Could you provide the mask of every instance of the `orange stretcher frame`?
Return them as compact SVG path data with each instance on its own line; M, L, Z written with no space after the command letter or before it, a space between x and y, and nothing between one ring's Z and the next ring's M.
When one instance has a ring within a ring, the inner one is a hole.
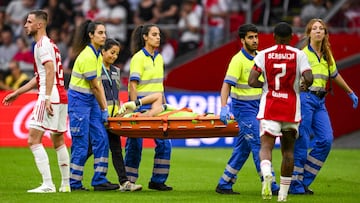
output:
M238 135L238 123L234 120L230 120L226 126L220 121L219 116L199 116L195 117L133 117L129 118L119 117L108 118L108 129L119 136L138 138L147 138L170 139L199 138L224 137L234 137Z

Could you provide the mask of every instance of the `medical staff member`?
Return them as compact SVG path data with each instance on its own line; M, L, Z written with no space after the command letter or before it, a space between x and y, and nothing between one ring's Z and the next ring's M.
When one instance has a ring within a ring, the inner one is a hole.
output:
M77 31L74 42L74 52L79 53L74 64L68 91L69 105L68 111L70 120L70 128L72 140L71 151L70 183L72 191L81 190L88 190L82 184L84 165L89 155L88 151L92 151L94 155L94 175L91 183L95 191L114 190L119 188L119 184L111 184L106 178L108 167L108 161L109 145L107 136L104 125L108 117L107 105L103 87L101 82L102 60L102 56L100 52L100 47L105 44L106 36L106 32L105 27L102 23L89 21L85 21Z
M102 74L101 76L105 94L109 116L114 117L118 114L119 108L119 102L120 80L120 72L119 68L115 67L113 64L118 57L120 50L121 46L119 42L113 39L107 39L104 45L101 50L102 55L103 59ZM121 141L121 137L107 129L106 131L108 136L110 149L112 154L112 162L116 172L117 173L121 191L138 191L142 189L142 185L137 185L129 181L126 175L125 167L122 152Z
M164 62L162 56L157 50L160 45L160 35L161 35L159 27L153 24L139 25L133 32L132 35L131 47L133 55L130 62L130 73L128 89L129 95L129 99L132 101L141 101L139 99L150 94L158 92L162 93L163 97L163 103L165 103L163 82L164 76ZM151 189L163 191L168 191L173 188L165 184L169 174L171 150L171 142L167 139L155 139L155 152L153 172L151 179L148 186ZM143 138L128 138L126 142L126 148L125 163L127 175L130 181L135 183L138 177L138 170L141 158ZM138 110L145 109L150 109L151 105L144 105Z
M299 127L300 136L296 142L294 155L295 159L293 177L290 189L290 193L295 194L313 194L313 192L309 187L321 169L330 151L333 140L333 132L329 116L325 104L325 97L330 90L326 89L328 81L331 79L348 94L353 103L353 108L357 108L358 102L358 98L352 89L346 83L338 71L330 48L329 37L329 33L325 23L320 19L311 19L306 27L305 34L308 38L303 50L307 56L314 75L314 83L309 87L309 91L303 91L301 94L301 104L302 120ZM313 138L313 145L311 151L308 153L309 144L311 135ZM330 87L332 85L330 80Z
M237 178L237 174L241 169L252 151L253 155L253 160L257 171L262 181L260 166L259 149L260 151L259 122L256 118L258 112L261 94L262 92L261 88L253 88L248 85L248 78L251 70L254 64L253 60L257 53L258 43L258 30L256 26L252 24L245 24L239 27L238 34L243 46L241 50L237 54L233 56L227 70L226 75L221 90L221 105L220 120L226 124L230 116L230 111L227 104L229 95L231 96L232 102L231 111L239 125L239 134L236 138L235 145L231 156L220 179L216 188L216 192L222 194L240 194L237 192L233 191L232 187ZM274 182L271 189L276 193L279 190L279 186Z

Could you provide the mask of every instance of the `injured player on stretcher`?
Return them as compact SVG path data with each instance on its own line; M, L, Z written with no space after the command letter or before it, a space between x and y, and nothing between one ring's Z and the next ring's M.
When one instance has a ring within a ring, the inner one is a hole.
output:
M223 137L233 137L238 135L238 126L236 121L231 118L228 121L226 126L222 121L220 121L219 116L212 113L199 114L194 112L190 109L185 107L179 109L167 104L163 104L163 93L154 93L139 99L124 103L119 109L117 116L108 119L108 128L117 135L129 137L154 138L167 139L190 138ZM148 110L144 111L140 110L143 105L151 105Z
M198 116L198 114L191 111L193 110L186 108L178 109L175 107L168 104L162 104L163 97L162 93L154 93L141 98L134 101L130 101L123 104L119 109L117 117L148 117L168 115L170 113L171 113L171 117L191 117ZM145 111L139 112L134 113L137 109L143 105L147 105L145 104L151 104L151 109ZM208 114L211 115L213 114Z

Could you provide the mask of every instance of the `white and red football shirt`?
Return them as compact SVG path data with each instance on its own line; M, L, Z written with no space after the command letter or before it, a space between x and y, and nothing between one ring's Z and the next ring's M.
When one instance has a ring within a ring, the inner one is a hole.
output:
M299 122L301 119L300 96L299 92L300 90L299 86L301 77L303 72L311 69L306 56L304 52L296 48L286 45L275 45L271 47L259 52L254 59L256 65L255 70L262 72L264 78L263 93L260 102L259 112L256 118L261 119L272 120L282 122Z
M36 44L34 48L34 57L35 59L34 70L38 83L39 95L45 95L46 89L46 73L44 65L47 61L52 61L54 65L54 69L55 75L54 80L54 84L50 98L52 103L58 103L67 104L67 95L64 86L64 74L62 65L61 60L60 52L55 43L46 36L43 36Z

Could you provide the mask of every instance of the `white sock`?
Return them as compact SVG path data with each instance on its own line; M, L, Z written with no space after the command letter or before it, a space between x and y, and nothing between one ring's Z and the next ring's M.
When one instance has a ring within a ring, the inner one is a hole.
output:
M272 180L272 182L276 183L276 180L274 168L275 167L271 166L271 173L273 177Z
M42 175L43 183L49 186L53 186L52 178L50 168L49 161L47 153L44 148L42 144L34 144L36 145L32 145L30 148L34 156L35 162L40 173Z
M70 160L68 151L65 144L56 149L58 162L59 167L62 179L61 185L69 185L70 169L70 163L69 165Z
M280 176L280 185L279 196L287 196L289 189L291 183L292 177L286 177Z
M263 160L260 162L260 166L263 177L265 180L265 177L270 176L272 177L272 172L271 174L272 168L271 170L272 165L270 161L268 160Z

